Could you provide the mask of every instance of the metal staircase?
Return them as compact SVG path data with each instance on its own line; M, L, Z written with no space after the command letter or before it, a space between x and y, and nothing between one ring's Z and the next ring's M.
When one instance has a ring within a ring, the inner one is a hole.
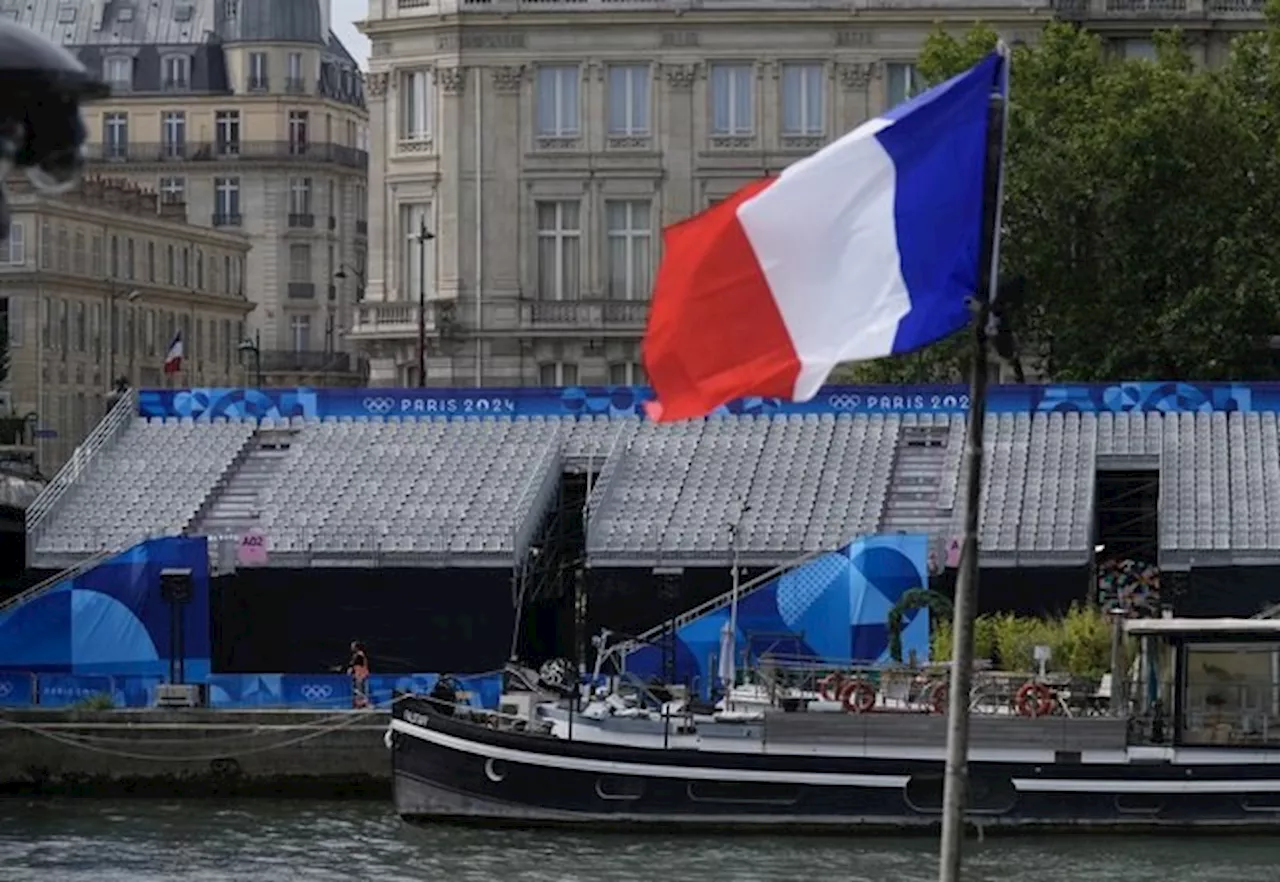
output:
M940 507L940 490L947 456L950 431L947 426L903 426L900 432L895 460L880 524L880 533L923 533L935 536L946 532L951 515Z

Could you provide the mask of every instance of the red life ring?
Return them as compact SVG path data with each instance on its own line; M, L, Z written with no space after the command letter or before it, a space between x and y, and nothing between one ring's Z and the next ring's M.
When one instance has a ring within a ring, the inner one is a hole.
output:
M877 691L872 685L864 680L854 680L844 687L841 694L841 701L846 712L859 714L869 712L875 707L877 700Z
M929 693L929 705L932 712L938 714L946 714L949 706L949 684L945 682L940 682L933 686Z
M1018 691L1014 700L1014 708L1019 715L1026 717L1034 717L1047 716L1053 713L1055 703L1053 691L1047 686L1041 683L1033 682L1026 682Z
M835 701L840 700L840 696L843 690L843 679L839 673L833 673L821 679L818 683L818 692L821 698L826 701Z

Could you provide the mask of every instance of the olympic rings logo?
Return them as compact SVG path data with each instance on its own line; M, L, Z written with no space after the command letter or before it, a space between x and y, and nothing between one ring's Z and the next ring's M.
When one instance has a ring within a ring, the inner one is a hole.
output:
M330 685L318 684L307 684L302 687L300 691L303 697L310 701L314 701L326 699L332 697L333 693L333 689Z
M368 398L364 399L363 404L365 410L371 413L384 415L389 413L395 406L395 399L388 397L381 397L379 398Z
M833 408L839 410L856 410L862 403L861 396L854 394L840 394L831 396L828 403Z

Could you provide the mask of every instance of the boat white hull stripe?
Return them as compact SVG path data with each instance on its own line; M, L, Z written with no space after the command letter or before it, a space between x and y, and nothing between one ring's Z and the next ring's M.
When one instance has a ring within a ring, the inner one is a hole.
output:
M780 783L889 789L904 788L910 779L908 775L880 775L737 769L624 762L553 755L479 743L394 719L390 726L394 730L445 748L491 759L541 767L604 774L628 775L641 777L769 783ZM1013 778L1012 784L1019 792L1042 793L1157 794L1162 795L1218 793L1228 794L1280 793L1280 779L1232 780L1132 780L1097 778L1083 779Z
M1019 792L1058 793L1156 794L1200 794L1211 793L1236 794L1280 792L1280 780L1148 780L1080 779L1067 780L1057 779L1014 778L1012 783Z
M445 748L491 759L541 767L585 772L655 778L670 778L686 780L703 780L895 789L904 788L910 778L904 775L874 775L733 769L619 762L586 758L559 756L478 743L408 723L394 718L391 724L395 730Z

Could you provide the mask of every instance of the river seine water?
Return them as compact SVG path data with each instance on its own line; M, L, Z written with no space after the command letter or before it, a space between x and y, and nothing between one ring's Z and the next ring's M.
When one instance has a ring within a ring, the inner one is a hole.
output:
M368 880L463 882L929 882L936 879L935 841L923 839L776 839L753 837L626 837L466 830L446 827L419 829L402 825L385 804L375 802L169 801L30 800L0 798L0 878L8 882L328 882L364 882ZM1222 838L1069 837L1052 839L992 839L969 846L965 878L977 882L1274 882L1280 878L1280 842L1272 838Z

